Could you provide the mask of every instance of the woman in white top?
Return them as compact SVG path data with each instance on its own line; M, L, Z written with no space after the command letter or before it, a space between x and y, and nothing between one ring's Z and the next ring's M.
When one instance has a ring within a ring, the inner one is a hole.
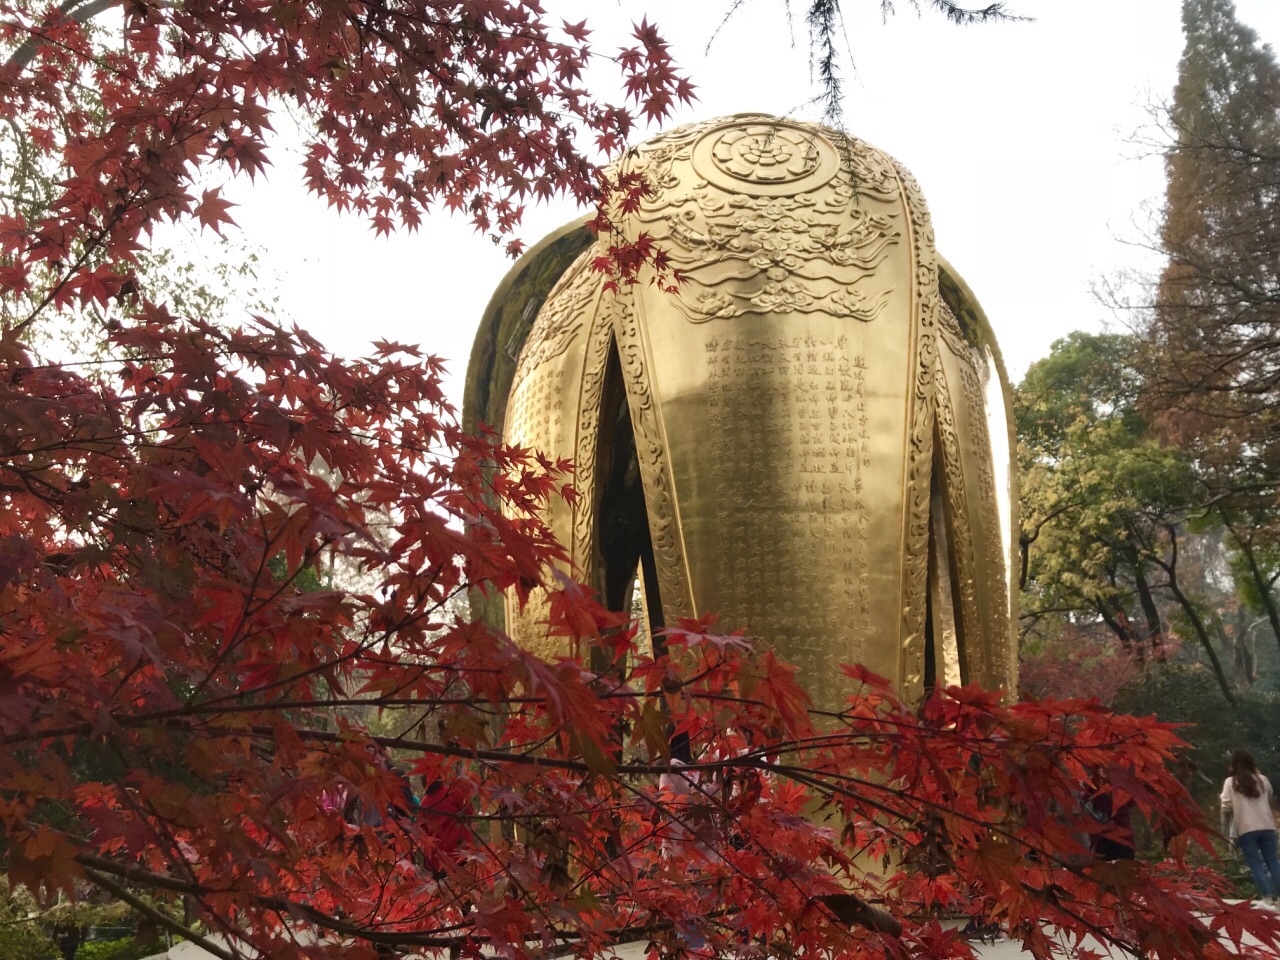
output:
M1227 779L1223 787L1221 798L1224 830L1230 817L1230 832L1240 849L1254 881L1264 901L1273 902L1280 891L1280 862L1277 858L1277 831L1271 807L1273 792L1269 780L1259 772L1251 755L1238 749L1231 754Z

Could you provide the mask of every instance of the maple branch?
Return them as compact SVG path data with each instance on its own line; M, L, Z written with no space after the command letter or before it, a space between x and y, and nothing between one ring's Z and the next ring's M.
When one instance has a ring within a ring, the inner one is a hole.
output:
M807 768L777 765L773 768L778 774L809 786L825 794L855 799L897 820L906 821L914 819L918 811L911 808L895 808L870 798L867 792L858 792L844 786L827 782L826 778L855 785L868 791L877 790L898 800L910 800L921 806L932 808L1000 836L1013 843L1022 845L1083 876L1081 872L1056 853L1019 838L1013 830L992 820L960 811L948 803L930 800L908 791L829 770L811 770Z
M900 937L903 929L900 921L889 912L870 903L852 892L830 895L811 896L789 873L786 865L761 843L751 840L753 844L773 866L779 876L784 877L808 901L825 907L836 920L848 926L858 925L873 931ZM676 813L668 806L663 805L651 796L620 780L621 786L655 808L659 812L681 826L691 836L697 836L697 826ZM716 805L722 814L732 817L724 796L713 795L699 782L688 780L691 786L705 799ZM768 892L759 879L732 865L736 874L767 896ZM679 771L689 771L693 765L684 765ZM637 844L650 838L638 838ZM585 877L579 881L579 886L587 881Z
M66 18L82 25L113 6L121 4L122 0L91 0L87 4L82 0L65 0L59 7L59 11ZM28 65L40 47L47 42L47 38L33 30L29 36L4 66L20 70ZM172 2L152 2L156 6L170 6Z
M965 815L950 807L938 804L930 804L977 825L990 829L992 833L1002 835L1007 839L1055 863L1061 868L1083 879L1087 879L1084 870L1046 847L1036 845L986 821ZM1056 897L1046 897L1045 902L1050 904L1083 926L1098 939L1117 947L1135 957L1143 955L1134 946L1122 939L1112 930L1093 923ZM841 795L854 797L872 805L900 819L905 819L910 813L903 811L894 811L866 799L865 795L854 794L843 788L824 784L816 777L806 776L807 772L796 768L790 768L778 771L800 782ZM867 786L876 786L849 776L840 777ZM1019 880L1020 885L1029 893L1040 892ZM899 796L904 795L899 791L891 791Z
M275 590L262 597L255 607L254 601L257 596L257 589L275 547L276 539L266 537L266 517L258 516L263 532L263 547L251 582L245 593L237 631L235 635L225 640L215 658L205 671L205 675L187 697L188 703L195 700L207 687L214 678L220 668L242 642L247 642L251 635L245 632L254 613L271 605L285 593L304 569L332 543L332 539L323 539L319 545L308 547L303 553L297 569L275 586ZM235 691L231 696L242 697L242 691Z
M9 328L12 333L22 332L36 320L44 309L56 300L58 296L89 261L92 254L102 245L122 218L124 213L142 196L143 191L139 188L131 192L127 201L121 201L109 219L91 236L87 237L82 248L72 264L64 271L61 279L50 287L41 301L33 307L25 318Z
M177 921L160 912L101 874L109 874L138 884L196 897L227 893L231 891L175 878L89 854L78 854L75 859L86 869L86 875L96 884L172 930L226 960L237 960ZM305 903L281 897L251 894L254 904L290 916L304 915L308 921L326 929L374 943L435 948L450 948L466 942L488 943L491 938L487 935L471 933L454 937L443 937L418 931L378 932L368 927L347 922ZM669 923L651 923L608 929L608 934L618 942L668 927ZM580 939L580 932L557 928L549 913L544 915L553 935L569 941ZM529 891L521 890L525 897L530 898Z
M85 876L96 885L165 928L194 943L211 954L224 960L237 960L236 955L224 949L180 922L175 920L138 897L122 885L116 883L94 869L85 869Z
M889 911L874 905L852 893L819 895L813 899L828 908L836 919L849 926L857 925L872 931L891 935L896 938L901 937L903 930L902 923Z
M198 897L229 891L183 881L164 875L90 855L79 855L76 859L88 868L85 873L94 883L160 922L162 913L146 906L145 902L128 893L126 889L101 876L97 871L102 871L145 885ZM375 943L402 944L429 947L453 947L463 939L431 937L415 934L382 934L364 927L347 923L307 904L279 897L251 894L255 903L264 908L292 915L301 913L316 925ZM167 918L169 928L226 960L237 960L232 955L224 952L171 918Z

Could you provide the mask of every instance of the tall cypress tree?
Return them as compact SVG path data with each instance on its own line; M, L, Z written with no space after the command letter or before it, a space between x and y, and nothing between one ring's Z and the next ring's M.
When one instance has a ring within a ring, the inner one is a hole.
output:
M1159 284L1146 340L1150 355L1146 388L1154 422L1191 451L1211 511L1228 531L1237 556L1239 585L1257 611L1265 613L1280 643L1280 610L1273 588L1280 571L1280 66L1272 49L1238 19L1232 0L1184 0L1182 16L1186 42L1173 99L1167 110L1167 203L1159 241L1169 260Z
M1261 43L1256 33L1238 20L1232 0L1183 0L1183 23L1186 40L1173 100L1166 114L1170 136L1166 159L1168 181L1165 214L1160 241L1170 261L1160 281L1150 339L1157 348L1153 384L1162 402L1197 417L1181 426L1200 440L1225 431L1250 434L1254 442L1277 430L1273 414L1280 412L1280 66L1270 46Z

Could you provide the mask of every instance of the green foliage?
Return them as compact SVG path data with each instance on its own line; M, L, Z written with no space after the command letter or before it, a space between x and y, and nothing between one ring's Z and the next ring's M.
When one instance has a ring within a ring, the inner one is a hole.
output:
M141 960L162 951L164 947L163 942L155 941L140 943L133 936L109 940L97 940L84 943L77 950L75 960Z
M288 576L288 567L285 555L281 553L274 556L267 562L267 568L277 582L284 582L290 579L295 587L302 593L313 592L329 588L328 577L322 574L314 564L303 566L294 572L292 578Z
M25 888L10 889L7 881L0 879L0 955L8 960L47 960L60 955L42 920L43 912Z
M1249 611L1256 613L1265 613L1263 592L1257 583L1250 577L1246 558L1243 552L1236 548L1231 555L1231 569L1238 594ZM1264 546L1263 551L1267 568L1274 569L1280 565L1280 545L1269 543Z
M1136 404L1141 380L1134 366L1134 343L1131 337L1077 333L1055 343L1049 356L1033 365L1015 392L1022 488L1023 545L1027 552L1027 610L1079 609L1093 619L1100 615L1138 621L1141 617L1132 602L1137 577L1149 578L1153 553L1159 551L1167 522L1179 522L1194 499L1192 466L1180 452L1151 438Z
M1233 687L1215 647L1227 644L1218 609L1223 599L1215 585L1216 566L1224 566L1216 518L1207 510L1197 464L1192 455L1153 432L1139 405L1144 383L1138 360L1137 340L1131 336L1076 334L1055 343L1049 356L1033 366L1015 392L1014 405L1019 428L1024 558L1024 609L1029 633L1042 636L1060 618L1079 626L1102 622L1139 665L1158 655L1175 616L1186 628L1179 633L1198 642L1228 701ZM1252 681L1251 660L1245 657L1241 673L1245 681Z
M75 902L61 895L53 904L40 904L24 886L13 886L0 876L0 960L61 960L60 941L67 936L73 941L82 940L76 951L76 960L136 960L160 952L164 948L154 937L155 923L116 900L107 900L88 888L79 890ZM140 893L143 902L176 918L181 916L180 906ZM99 940L84 940L94 929L113 932L130 931L127 937ZM151 931L151 935L132 933L139 929Z
M1053 343L1049 355L1032 366L1017 389L1015 402L1019 437L1033 457L1055 459L1068 444L1074 433L1104 418L1117 422L1127 436L1137 438L1145 432L1145 423L1137 408L1141 379L1134 365L1136 345L1132 337L1113 334L1089 334L1077 331Z
M1157 303L1158 326L1169 324L1171 332L1186 334L1195 329L1202 333L1198 343L1168 339L1169 361L1180 357L1192 363L1192 375L1205 371L1204 359L1194 355L1195 348L1228 349L1224 335L1243 332L1275 311L1267 296L1276 286L1275 252L1280 246L1280 228L1269 208L1280 187L1280 65L1270 47L1261 43L1257 33L1238 20L1232 0L1184 0L1183 24L1186 41L1168 119L1175 139L1167 155L1168 185L1163 240L1172 258ZM1250 357L1230 366L1236 373L1262 373L1265 357ZM1225 399L1244 400L1248 391L1232 390Z

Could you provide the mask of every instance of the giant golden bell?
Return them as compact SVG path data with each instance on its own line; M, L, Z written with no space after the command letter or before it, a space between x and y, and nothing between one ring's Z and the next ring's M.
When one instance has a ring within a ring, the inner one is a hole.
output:
M590 262L603 251L580 221L535 246L512 270L489 304L471 355L464 417L501 426L507 441L575 462L579 501L552 506L551 524L571 554L575 575L596 586L615 609L626 609L638 583L651 628L703 611L719 611L725 630L741 628L771 644L795 664L818 707L837 707L848 689L838 665L857 662L892 680L909 701L936 685L971 681L1015 692L1015 497L1008 385L990 327L965 283L937 254L927 207L910 173L874 147L819 126L758 115L738 115L677 129L629 151L622 165L646 176L654 191L622 229L651 235L687 279L675 295L643 283L609 293ZM551 655L542 601L490 611L523 644Z

